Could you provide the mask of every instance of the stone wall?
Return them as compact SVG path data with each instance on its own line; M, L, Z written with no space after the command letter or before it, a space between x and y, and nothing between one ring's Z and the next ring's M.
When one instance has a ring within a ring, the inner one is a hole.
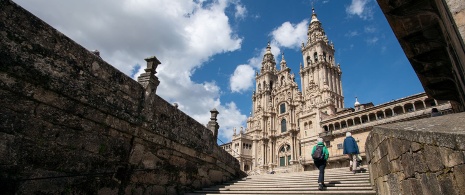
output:
M456 26L463 41L464 39L465 41L465 5L462 0L445 0L446 3L449 9Z
M155 94L155 90L149 90L62 34L11 1L0 0L0 183L3 194L180 194L214 184L244 177L244 173L240 171L238 161L218 146L211 131Z
M380 126L375 127L368 137L366 144L366 150L372 182L379 194L445 194L452 195L465 193L465 123L462 122L465 117L465 113L459 113L429 118Z

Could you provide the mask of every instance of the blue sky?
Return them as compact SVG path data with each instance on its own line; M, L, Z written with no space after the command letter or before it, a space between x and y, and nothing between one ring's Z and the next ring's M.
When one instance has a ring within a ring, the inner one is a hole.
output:
M361 103L372 102L376 105L425 91L424 90L375 0L294 0L290 1L278 0L149 0L103 0L95 1L87 0L73 1L51 0L46 1L26 0L14 0L14 1L89 50L99 49L102 58L129 76L137 78L145 66L144 58L155 55L162 63L156 71L161 83L156 93L170 102L178 104L180 109L204 125L208 122L211 109L215 108L220 112L218 120L220 126L219 143L230 141L233 128L243 126L251 110L255 71L259 69L264 50L269 41L277 61L281 61L281 53L284 53L287 65L292 69L300 88L299 64L303 62L300 46L302 41L306 41L306 33L312 10L312 3L318 18L321 22L329 40L333 42L336 50L335 61L341 65L343 92L345 99L345 107L353 107L356 95Z

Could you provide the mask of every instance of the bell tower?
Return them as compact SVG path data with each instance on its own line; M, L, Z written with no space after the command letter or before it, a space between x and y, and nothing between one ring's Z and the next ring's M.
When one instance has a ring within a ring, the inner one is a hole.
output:
M335 50L333 44L329 42L321 23L318 19L314 9L312 7L312 14L307 33L307 44L302 43L301 52L302 50L304 64L300 66L301 83L304 100L308 106L318 108L322 112L331 115L335 114L337 108L344 108L344 100L342 92L342 87L341 78L342 72L339 64L336 65L334 57Z

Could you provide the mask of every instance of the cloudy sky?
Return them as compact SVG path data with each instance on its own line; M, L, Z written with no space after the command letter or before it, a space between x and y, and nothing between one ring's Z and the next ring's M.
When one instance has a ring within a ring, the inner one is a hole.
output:
M211 109L216 108L220 113L217 119L220 125L219 144L230 141L233 127L245 126L245 122L251 110L255 71L259 70L265 47L269 43L278 63L283 53L300 86L299 64L303 62L300 46L306 39L306 33L313 6L330 41L334 43L336 51L335 59L341 66L345 107L353 107L356 96L361 103L372 102L376 105L424 91L392 31L375 0L294 0L290 1L266 0L83 0L76 1L60 0L38 1L34 0L12 0L89 50L99 50L103 59L135 80L146 65L144 58L156 56L162 63L157 69L160 84L156 92L167 101L178 104L180 109L204 125L208 122Z

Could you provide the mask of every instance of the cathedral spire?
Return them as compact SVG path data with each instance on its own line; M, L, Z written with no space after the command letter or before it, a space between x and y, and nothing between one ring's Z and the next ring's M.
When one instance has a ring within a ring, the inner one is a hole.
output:
M265 53L263 57L262 63L261 72L262 73L270 71L272 72L276 71L276 63L274 57L274 56L271 51L271 49L270 42L268 42Z
M312 6L312 13L311 22L309 23L318 22L319 22L318 17L317 19L317 14L316 14L314 9Z
M284 53L282 53L282 59L280 63L280 67L282 71L283 70L287 67L287 64L284 57Z

